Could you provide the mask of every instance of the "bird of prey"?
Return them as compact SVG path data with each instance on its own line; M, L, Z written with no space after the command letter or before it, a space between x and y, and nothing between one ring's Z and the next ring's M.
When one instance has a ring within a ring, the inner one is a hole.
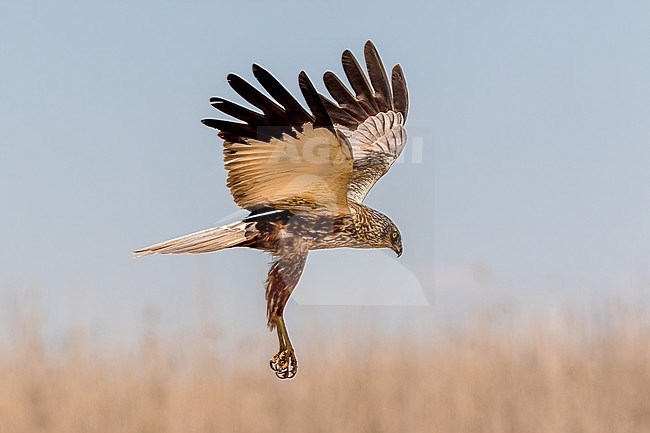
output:
M324 73L324 83L332 99L319 94L304 71L300 73L298 83L308 109L299 103L268 71L257 65L252 66L253 75L269 96L264 94L239 76L231 74L226 78L232 89L257 110L217 97L210 99L211 106L238 120L204 119L202 124L217 130L224 147L223 151L228 186L236 204L251 212L243 220L191 234L133 251L136 255L214 252L225 248L246 247L271 253L273 258L266 281L267 322L270 329L278 331L279 351L269 360L272 369L281 380L294 377L299 366L283 318L284 308L302 273L310 250L346 247L357 248L390 248L399 256L403 253L400 231L389 217L363 204L364 199L371 188L388 170L401 153L406 143L405 123L408 109L408 93L401 65L394 66L389 79L374 44L368 40L364 48L367 75L349 49L342 53L342 65L351 89L332 72Z

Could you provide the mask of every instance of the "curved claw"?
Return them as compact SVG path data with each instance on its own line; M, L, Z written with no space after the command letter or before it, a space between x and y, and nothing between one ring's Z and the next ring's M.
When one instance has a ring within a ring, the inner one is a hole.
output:
M292 379L297 374L297 370L286 370L288 371L281 372L277 372L275 373L278 378L283 380L286 379Z
M281 371L283 366L282 367L284 355L283 351L281 351L276 354L270 358L269 364L271 369L276 372Z
M279 352L270 359L270 367L275 373L278 378L283 379L291 379L297 374L298 364L293 350L288 349Z
M285 363L283 360L283 352L279 352L272 357L271 358L269 362L270 367L274 372L278 372L282 371L285 367Z

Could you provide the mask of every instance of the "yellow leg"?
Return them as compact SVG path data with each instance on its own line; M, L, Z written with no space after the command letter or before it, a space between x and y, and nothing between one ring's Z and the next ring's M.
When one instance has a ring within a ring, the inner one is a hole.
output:
M279 344L279 350L276 354L271 357L270 361L270 365L271 369L277 372L280 370L280 358L286 350L286 344L279 324L280 320L276 317L274 321L275 322L275 326Z
M279 352L270 359L270 367L275 372L277 377L281 379L289 379L294 377L297 373L298 365L294 350L288 335L284 321L282 317L275 318L276 330L278 335L279 345Z

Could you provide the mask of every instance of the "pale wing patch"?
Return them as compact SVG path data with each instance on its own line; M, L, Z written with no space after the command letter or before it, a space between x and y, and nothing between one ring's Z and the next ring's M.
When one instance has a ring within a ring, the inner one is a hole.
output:
M353 154L355 160L368 156L369 153L383 153L391 156L395 159L400 155L406 142L406 132L404 128L404 118L402 114L390 111L388 112L381 112L373 116L370 116L353 131L342 129L343 134L349 139Z
M339 129L349 140L354 159L354 170L350 180L348 197L357 202L361 202L378 179L388 171L393 163L400 155L406 143L407 139L404 123L404 116L400 113L390 111L379 113L369 117L354 130L343 128Z
M265 206L296 211L319 211L342 213L349 213L347 202L347 186L352 170L352 154L348 143L343 139L338 138L326 128L315 128L310 124L304 124L302 132L296 131L296 138L285 134L280 139L274 138L267 142L247 138L245 143L224 142L225 167L228 171L227 183L237 204L245 208Z

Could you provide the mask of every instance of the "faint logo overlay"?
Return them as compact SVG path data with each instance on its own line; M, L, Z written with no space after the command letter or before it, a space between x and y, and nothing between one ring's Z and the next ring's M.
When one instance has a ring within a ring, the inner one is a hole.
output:
M397 259L391 250L337 248L335 249L310 251L306 267L300 281L299 287L290 298L300 305L338 305L361 306L365 305L398 306L431 306L419 278L405 263L405 259ZM270 163L307 164L332 164L332 147L326 137L312 137L299 145L287 136L273 151L264 155ZM299 188L309 184L316 184L325 189L328 180L326 172L323 176L306 173L300 176L293 175L284 181L277 179L274 187L295 193ZM425 158L424 137L410 135L408 142L395 164L422 164ZM217 223L224 224L245 218L249 213L242 209L222 217ZM269 255L261 255L258 263L259 275L266 275L271 258ZM408 244L404 248L408 255Z
M335 249L337 250L311 251L309 256L306 270L302 277L299 289L293 293L292 299L300 305L399 306L430 306L419 278L399 259L396 259L391 251L371 250Z
M289 163L293 164L306 163L309 165L324 164L331 164L333 159L338 159L342 156L339 152L334 150L330 141L330 136L322 134L311 137L301 135L300 139L296 139L286 133L283 140L277 139L273 140L273 149L265 155L270 163ZM394 164L422 164L424 161L424 136L413 136L409 135L407 144ZM261 135L260 139L265 138Z

